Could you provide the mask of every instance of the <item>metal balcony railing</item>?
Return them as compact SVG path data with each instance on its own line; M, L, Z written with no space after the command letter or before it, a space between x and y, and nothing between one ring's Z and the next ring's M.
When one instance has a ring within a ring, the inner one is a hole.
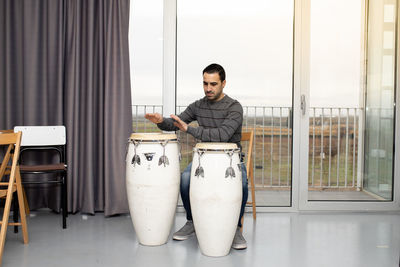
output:
M319 189L324 188L341 188L353 190L360 186L357 177L359 139L358 134L359 122L362 112L362 108L329 108L311 107L309 113L310 120L309 129L309 188ZM243 131L253 129L255 133L255 140L253 149L255 182L257 188L291 188L292 126L292 111L290 107L243 106L244 112ZM137 132L149 132L160 131L156 126L144 118L144 114L155 112L162 113L162 105L133 105L133 129ZM185 133L178 132L181 148L182 159L181 164L182 170L192 159L192 149L196 142L193 137ZM184 110L187 106L177 106L177 114Z

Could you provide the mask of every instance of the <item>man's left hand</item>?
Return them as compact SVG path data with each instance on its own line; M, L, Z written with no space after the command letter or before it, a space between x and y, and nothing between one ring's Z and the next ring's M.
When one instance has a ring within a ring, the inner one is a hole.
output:
M174 121L174 125L180 129L181 131L186 132L187 132L188 125L177 116L172 114L170 116Z

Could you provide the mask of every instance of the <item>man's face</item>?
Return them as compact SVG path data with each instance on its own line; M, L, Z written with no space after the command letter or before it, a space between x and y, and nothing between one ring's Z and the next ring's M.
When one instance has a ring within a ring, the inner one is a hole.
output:
M221 81L218 73L204 73L203 76L203 86L206 97L211 101L217 101L221 100L224 96L223 91L224 86L225 88L226 81Z

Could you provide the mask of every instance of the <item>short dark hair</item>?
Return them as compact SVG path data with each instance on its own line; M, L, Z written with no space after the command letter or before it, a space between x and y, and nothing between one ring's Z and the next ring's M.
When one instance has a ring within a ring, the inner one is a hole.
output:
M226 77L225 71L223 67L221 65L214 63L206 67L203 71L203 76L205 72L206 73L210 74L214 73L218 73L221 81L224 81Z

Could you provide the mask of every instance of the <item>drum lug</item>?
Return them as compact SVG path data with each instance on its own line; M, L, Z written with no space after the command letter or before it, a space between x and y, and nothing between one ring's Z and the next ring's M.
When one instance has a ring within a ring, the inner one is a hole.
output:
M165 148L168 143L168 140L167 140L163 143L161 143L161 145L163 148L163 154L160 158L158 163L159 167L162 163L163 164L165 168L167 164L168 165L169 165L169 161L166 155L165 154Z
M230 159L230 165L227 169L225 173L225 178L229 177L230 175L232 178L235 177L235 172L232 166L232 159L234 152L232 151L225 151L225 153L227 153Z
M131 164L133 164L135 167L136 163L139 165L140 165L140 158L138 154L137 156L136 150L140 143L140 141L138 141L138 142L132 141L134 145L134 155L132 159Z
M159 160L158 165L160 166L162 163L164 166L165 168L167 164L168 165L169 165L169 161L166 155L162 155Z
M135 167L136 162L139 166L141 163L139 155L137 155L135 154L132 159L131 164L133 164Z
M200 176L204 178L204 169L200 166L198 166L195 171L195 176L199 177Z
M225 178L228 178L230 175L233 179L235 176L235 172L233 168L232 167L228 167L225 173Z
M195 172L195 176L199 177L200 176L204 178L204 170L201 165L201 158L204 153L204 151L201 151L197 150L197 151L199 158L199 165L196 169Z

